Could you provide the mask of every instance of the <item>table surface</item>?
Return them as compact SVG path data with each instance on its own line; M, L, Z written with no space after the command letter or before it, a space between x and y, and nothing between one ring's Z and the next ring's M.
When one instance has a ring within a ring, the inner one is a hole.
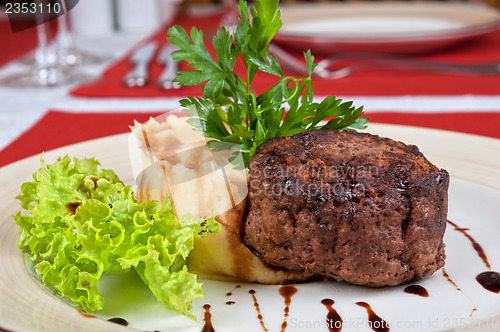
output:
M75 86L65 86L56 88L34 89L23 88L11 89L0 87L0 153L7 148L24 133L37 124L46 126L42 132L47 135L52 134L50 125L57 122L50 120L56 117L61 120L61 115L52 111L63 110L62 116L67 122L69 118L78 123L65 131L78 130L78 125L84 127L89 125L89 121L84 119L85 115L92 112L102 114L108 121L112 113L128 113L137 115L137 113L152 114L178 108L180 97L139 98L90 98L70 96L69 92ZM471 119L476 114L482 114L482 119L489 121L491 113L496 114L490 119L500 119L500 85L497 94L478 94L468 93L449 95L402 94L398 95L342 95L336 96L345 100L354 100L356 105L364 105L365 111L375 117L379 113L389 123L401 123L408 114L418 115L427 114L442 114L441 121L446 121L450 115L468 115ZM125 55L133 46L149 36L117 33L111 35L95 37L76 36L76 45L82 50L101 55L109 55L112 60L101 65L87 66L81 68L86 72L97 77L114 61ZM26 70L24 66L14 60L0 67L0 78L13 73ZM24 145L29 139L34 140L35 132L24 138ZM420 118L419 126L427 126L425 122ZM0 42L0 52L14 51L3 49ZM476 153L481 153L482 149L477 149ZM40 127L35 133L40 134ZM498 160L497 156L490 160ZM122 127L127 129L124 122ZM427 84L424 80L420 84ZM325 97L318 95L318 99ZM0 167L2 160L0 154Z

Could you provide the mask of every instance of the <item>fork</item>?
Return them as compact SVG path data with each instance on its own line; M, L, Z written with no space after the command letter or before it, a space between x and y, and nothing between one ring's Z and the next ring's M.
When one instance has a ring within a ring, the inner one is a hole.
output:
M313 72L313 76L329 79L337 79L345 77L359 70L373 68L410 69L426 71L462 74L496 74L500 73L500 62L477 64L452 63L419 59L408 56L399 55L381 54L354 53L350 54L338 54L319 61ZM273 54L287 66L298 73L308 75L306 65L290 54L274 44L272 44L268 50ZM355 63L345 63L352 60L359 60Z
M147 84L149 79L149 75L148 71L149 65L153 58L158 46L156 42L151 42L136 50L131 56L128 61L135 67L131 71L127 73L123 79L124 84L129 87L141 87Z
M177 76L178 68L178 63L172 57L172 53L178 49L178 47L170 44L163 47L158 56L157 61L160 64L165 66L165 70L163 72L160 76L157 83L159 88L165 90L173 89L177 89L181 88L181 84L172 81Z

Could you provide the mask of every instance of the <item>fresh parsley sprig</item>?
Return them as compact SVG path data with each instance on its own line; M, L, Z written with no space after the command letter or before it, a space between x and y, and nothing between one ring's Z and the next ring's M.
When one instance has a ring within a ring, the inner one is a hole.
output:
M254 8L248 8L246 1L240 0L239 7L240 18L233 36L223 27L218 30L212 41L216 56L214 60L204 44L203 32L193 27L189 35L181 26L174 26L169 29L168 41L180 48L172 54L175 61L187 61L193 70L181 71L175 81L183 85L189 86L202 85L203 98L188 97L180 102L187 113L197 117L189 120L192 125L213 141L228 142L239 145L246 165L255 153L258 146L266 140L274 137L289 136L300 132L324 128L353 130L365 128L368 118L359 118L363 113L363 107L355 108L352 102L343 102L334 96L327 97L319 103L313 101L313 85L311 77L315 67L314 58L309 50L304 54L309 77L299 78L284 75L277 58L268 53L269 44L282 25L278 6L279 0L257 0ZM264 93L257 95L252 82L259 71L278 77L277 81ZM246 68L246 77L240 77L233 71L238 58L241 58Z

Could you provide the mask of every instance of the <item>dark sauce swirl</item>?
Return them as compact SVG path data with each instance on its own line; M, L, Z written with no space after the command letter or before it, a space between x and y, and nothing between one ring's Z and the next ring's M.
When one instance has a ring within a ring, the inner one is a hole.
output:
M211 318L211 314L210 309L212 307L208 304L206 304L202 307L205 309L204 318L204 325L201 331L202 332L215 332L215 331L212 324Z
M411 285L407 287L404 290L405 293L416 295L423 297L429 297L429 295L426 289L423 287L419 285Z
M325 305L328 311L327 316L326 322L328 327L329 332L340 332L342 328L342 324L343 322L341 317L333 307L334 302L332 299L326 298L321 301L321 302L324 306Z
M368 319L370 328L374 331L377 332L387 332L389 331L389 327L388 323L376 314L372 309L368 303L364 302L356 302L356 304L360 306L365 308L368 314Z
M487 271L481 273L476 276L476 279L482 287L491 292L500 294L500 274L499 272L491 271Z
M453 226L456 231L458 231L464 235L471 243L474 249L477 253L480 258L481 258L488 269L491 269L491 266L486 255L484 250L480 244L476 242L474 238L468 234L468 228L462 228L457 225L449 220L447 220L448 223Z
M120 325L127 326L128 326L128 321L124 319L119 317L114 317L116 318L111 318L107 320L109 321Z
M265 325L263 319L263 317L261 313L259 304L255 295L256 291L252 289L250 290L249 291L249 295L250 293L252 297L254 302L254 306L257 312L257 317L263 330L263 331L268 332L268 330Z
M284 332L287 326L287 320L289 313L291 301L292 296L297 292L297 288L291 285L287 285L280 287L279 291L280 295L284 298L285 305L283 322L281 328L281 332Z

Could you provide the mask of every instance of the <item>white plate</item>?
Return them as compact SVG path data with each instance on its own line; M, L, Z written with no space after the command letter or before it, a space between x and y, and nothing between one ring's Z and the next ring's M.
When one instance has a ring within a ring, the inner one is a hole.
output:
M295 48L310 49L315 53L359 52L414 53L433 51L498 29L500 22L500 13L495 9L478 4L447 2L389 2L369 3L365 2L331 3L319 4L298 4L283 6L281 10L283 26L274 41L279 44Z
M203 304L211 304L212 323L216 331L262 331L249 289L255 290L265 326L271 331L280 331L285 307L283 298L278 294L279 286L268 286L242 283L240 288L235 289L236 283L204 280L205 299L196 299L193 303L193 312L198 316L198 324L163 308L133 276L120 280L108 275L99 286L105 298L105 308L94 314L104 319L85 317L72 307L49 294L35 281L26 267L24 257L17 248L17 227L11 217L19 208L14 198L18 194L21 183L29 181L32 173L39 167L38 157L31 157L0 169L0 212L0 327L17 332L40 331L129 331L133 328L143 331L202 331L204 313ZM474 323L477 331L498 331L500 326L500 295L485 290L475 280L475 276L486 269L469 242L462 234L448 227L445 237L447 256L445 269L463 292L458 291L443 276L441 271L418 283L426 288L431 295L427 298L403 293L405 286L377 289L372 289L333 282L318 282L296 285L298 292L292 298L286 331L328 331L325 321L327 310L320 302L324 297L335 300L334 307L343 319L344 325L342 331L372 331L367 325L366 310L356 305L355 301L364 301L370 304L376 313L391 324L391 331L439 331ZM494 270L500 270L500 249L498 243L500 232L500 140L443 131L401 126L372 124L369 131L417 145L432 162L448 170L452 176L449 218L459 225L470 228L470 233L483 247ZM128 155L127 134L122 134L69 146L45 153L46 160L51 163L59 156L67 154L80 157L96 157L104 167L114 169L124 182L133 183ZM104 320L111 317L123 317L131 324L127 328ZM234 305L226 305L226 301L235 301ZM232 297L225 296L232 290ZM472 313L474 305L478 309Z

